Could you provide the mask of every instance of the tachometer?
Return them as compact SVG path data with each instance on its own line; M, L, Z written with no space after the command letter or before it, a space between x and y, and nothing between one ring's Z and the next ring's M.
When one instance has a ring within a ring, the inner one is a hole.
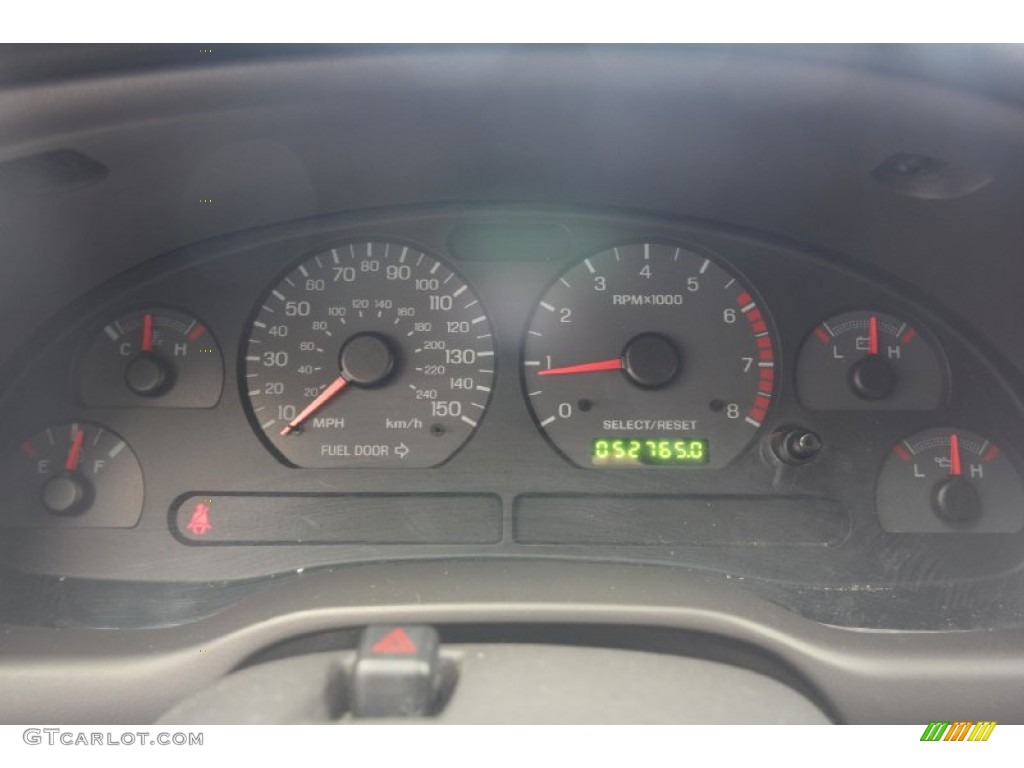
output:
M250 403L252 422L276 451L291 464L304 467L435 466L445 461L466 441L480 421L489 400L494 372L493 339L488 319L467 283L445 264L415 248L394 242L375 241L352 243L322 251L296 265L268 292L252 321L244 357L243 389Z
M583 260L556 280L538 304L526 334L523 363L524 383L536 420L555 446L580 467L724 467L748 445L768 413L775 386L775 348L768 317L747 285L710 258L689 249L666 244L640 243L613 248Z

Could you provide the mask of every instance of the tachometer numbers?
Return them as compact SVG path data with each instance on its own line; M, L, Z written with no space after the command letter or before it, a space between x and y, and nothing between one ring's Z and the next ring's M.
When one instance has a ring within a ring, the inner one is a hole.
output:
M244 354L242 383L252 422L273 449L290 464L305 467L430 467L443 463L465 443L480 422L489 401L495 369L492 330L480 302L463 279L442 262L410 246L390 241L354 242L317 253L289 270L263 299L250 326Z

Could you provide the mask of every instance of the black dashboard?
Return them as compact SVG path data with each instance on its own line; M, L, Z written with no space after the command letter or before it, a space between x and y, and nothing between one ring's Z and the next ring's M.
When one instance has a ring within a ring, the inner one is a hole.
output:
M945 54L888 52L896 76L842 60L843 49L621 48L227 49L215 65L173 48L64 52L79 68L34 81L15 66L0 99L3 303L0 307L0 519L6 676L33 667L39 692L0 717L27 720L49 710L60 670L99 676L110 661L126 665L95 705L52 709L68 718L151 717L233 669L315 649L351 647L350 629L379 621L421 621L441 626L442 641L610 646L716 659L785 679L835 721L915 717L927 690L1005 721L1022 717L1005 664L1019 665L1024 586L1024 345L1019 336L1019 173L1014 165L1021 105L956 84L930 82L904 60ZM219 642L224 654L182 675L185 648ZM123 698L139 677L174 686ZM980 665L976 679L943 663L969 657ZM46 50L7 51L9 63L53 56ZM906 682L884 713L867 702Z

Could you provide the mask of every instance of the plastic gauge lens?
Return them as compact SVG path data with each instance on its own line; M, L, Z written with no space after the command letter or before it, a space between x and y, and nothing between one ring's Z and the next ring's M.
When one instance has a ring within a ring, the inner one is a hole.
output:
M798 397L807 408L826 410L933 410L941 404L945 389L943 368L938 354L931 344L906 322L890 315L865 310L845 313L828 319L815 328L804 343L799 356L796 375Z
M877 488L877 508L882 527L887 531L932 533L969 532L981 533L1016 532L1024 526L1024 487L1019 474L1002 450L990 440L966 430L940 428L917 433L894 446L882 469Z
M0 466L0 487L5 489L4 524L13 527L132 527L138 522L143 502L143 477L137 458L125 440L110 430L92 423L65 423L48 427L26 438L15 448L5 453Z
M393 242L355 242L320 252L293 267L265 296L252 322L244 352L243 385L254 426L287 462L301 467L431 467L442 463L466 442L482 418L490 396L495 364L491 328L478 299L463 279L442 262L411 247Z
M223 362L220 348L209 329L197 319L176 310L161 308L152 308L130 312L110 321L93 338L80 366L80 391L83 404L92 407L177 407L210 408L218 404L223 386Z
M684 248L661 244L642 243L614 248L584 259L556 280L538 304L526 333L523 361L524 384L537 423L558 449L579 466L609 468L710 468L727 466L751 441L771 407L775 378L775 345L767 315L742 280L709 258Z

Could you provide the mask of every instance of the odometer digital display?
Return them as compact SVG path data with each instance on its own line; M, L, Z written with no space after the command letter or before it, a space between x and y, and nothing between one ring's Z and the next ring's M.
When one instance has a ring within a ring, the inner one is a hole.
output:
M362 241L323 250L292 267L265 295L252 321L244 353L242 385L250 406L250 419L274 450L290 463L301 467L431 467L442 463L464 444L480 421L489 402L495 366L492 330L479 301L465 281L446 264L409 245L384 241Z
M592 460L595 465L602 466L624 464L655 465L699 465L709 463L709 447L708 440L700 438L630 437L601 437L593 440Z

